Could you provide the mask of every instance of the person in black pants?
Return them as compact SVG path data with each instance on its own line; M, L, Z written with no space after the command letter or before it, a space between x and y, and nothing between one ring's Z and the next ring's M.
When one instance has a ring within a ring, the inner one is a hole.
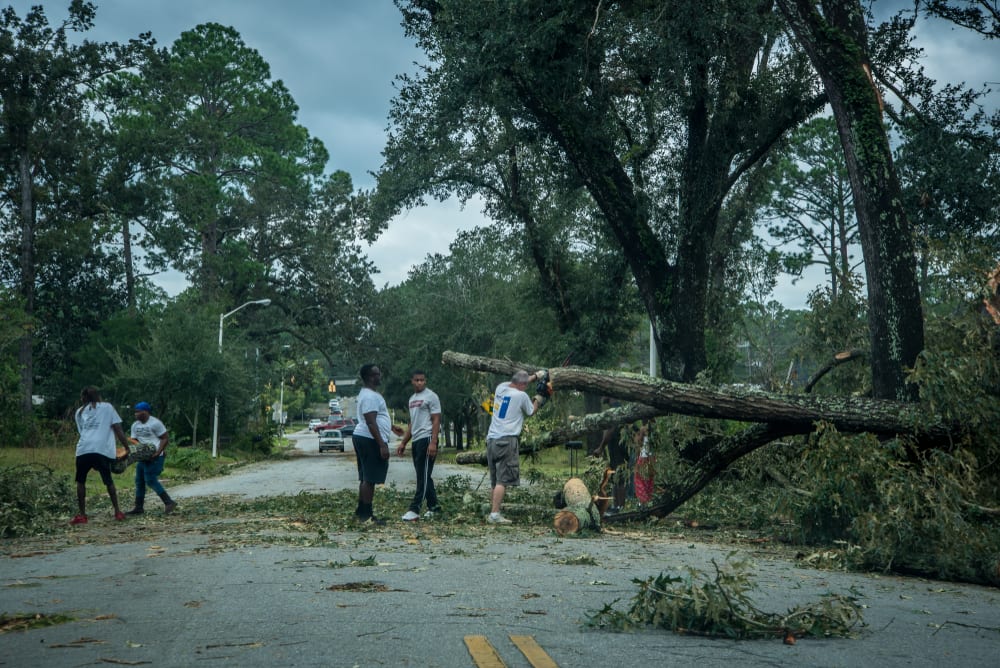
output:
M419 518L422 503L426 500L427 510L423 517L432 518L440 509L432 477L433 465L437 452L441 418L441 403L436 393L426 387L427 381L425 371L415 369L411 374L411 381L414 391L408 402L410 421L396 451L397 456L402 456L405 452L406 444L412 440L411 454L416 474L416 491L408 510L401 518L405 521L414 521Z

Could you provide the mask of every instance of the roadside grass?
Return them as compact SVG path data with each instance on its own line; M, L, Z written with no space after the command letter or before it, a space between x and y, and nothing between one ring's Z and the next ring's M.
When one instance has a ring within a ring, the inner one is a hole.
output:
M158 499L149 499L146 515L121 523L113 523L110 501L98 475L88 475L88 514L93 520L86 528L68 526L68 520L76 511L73 451L72 447L22 449L0 448L0 471L34 470L38 478L30 485L36 497L45 497L45 508L37 501L11 517L15 504L6 502L0 516L0 536L16 537L69 536L101 541L127 540L130 534L147 541L160 533L189 530L213 534L221 546L229 544L292 543L305 546L326 544L347 533L363 536L384 530L359 526L354 517L357 490L353 488L327 493L309 493L247 500L224 496L184 499L178 512L164 517ZM572 469L569 451L555 448L522 457L522 486L508 489L503 513L515 523L509 527L493 527L483 521L489 509L489 479L484 467L468 466L468 474L435 479L443 512L433 518L406 524L399 519L406 511L413 494L390 485L377 487L374 505L376 515L387 520L386 530L401 530L415 536L468 537L511 530L540 534L553 533L554 496L572 474L582 478L595 493L603 471L603 461L579 456ZM683 506L684 515L604 527L608 532L668 535L677 539L741 544L757 551L772 549L788 552L782 525L776 525L772 514L778 500L768 490L756 490L752 500L734 486L713 485ZM201 478L223 475L247 463L225 455L213 460L205 449L191 447L171 449L162 481L167 488ZM124 474L115 476L121 508L128 511L134 499L134 469L130 467ZM454 463L457 451L445 447L439 454L439 463ZM287 441L271 458L287 457L290 445ZM0 477L0 499L22 492L4 488ZM625 509L636 508L634 498ZM589 531L578 538L594 536Z
M56 527L64 525L77 511L75 476L75 448L71 445L40 445L32 448L0 447L0 537L39 535L56 531ZM273 453L267 455L236 452L213 459L205 447L173 447L168 450L166 465L160 479L169 494L171 487L200 479L224 475L236 468L262 459L283 458L291 448L291 442L286 439L281 441ZM87 515L93 518L113 515L112 506L104 484L97 472L91 471L87 477ZM123 474L112 475L122 511L130 510L134 502L135 469L132 465ZM154 507L158 500L150 499Z
M0 448L0 468L9 468L25 466L34 466L48 468L57 476L65 476L72 484L75 476L75 451L73 447L51 447L42 446L31 448ZM189 454L194 448L174 448L169 450L166 465L163 473L160 477L165 486L169 483L179 484L219 474L241 463L232 457L223 457L213 460L208 456L208 463L202 462L193 467L188 463L191 458ZM134 467L129 467L123 474L113 475L114 482L119 494L134 492ZM106 489L97 472L90 471L87 481L88 502L92 495L99 494L106 496ZM75 508L75 491L73 504Z

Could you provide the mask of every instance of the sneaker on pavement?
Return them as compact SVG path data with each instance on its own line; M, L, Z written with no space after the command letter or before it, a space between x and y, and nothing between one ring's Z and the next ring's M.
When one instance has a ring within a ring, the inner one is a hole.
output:
M126 520L126 516L123 512L119 511L116 511L114 515L114 519L117 521L122 521Z
M88 523L88 516L80 514L74 517L70 522L71 525L84 524Z
M419 515L415 511L409 510L400 518L404 521L414 521L419 519Z
M493 524L512 524L512 521L504 517L499 513L490 513L487 517L487 522Z

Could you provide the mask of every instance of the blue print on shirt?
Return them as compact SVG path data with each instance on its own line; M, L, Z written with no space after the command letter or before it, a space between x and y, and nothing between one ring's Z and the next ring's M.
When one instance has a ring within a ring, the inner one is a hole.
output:
M506 418L508 409L510 403L511 397L506 395L501 401L500 407L498 413L498 417L502 419Z

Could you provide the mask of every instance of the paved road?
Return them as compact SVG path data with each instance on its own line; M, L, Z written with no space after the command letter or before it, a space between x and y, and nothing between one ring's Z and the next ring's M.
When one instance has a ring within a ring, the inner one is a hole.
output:
M169 489L171 495L178 499L221 494L237 495L246 498L292 494L304 491L315 492L357 488L358 482L356 463L350 438L345 438L345 453L333 452L318 453L318 436L307 429L287 435L296 443L296 451L300 456L284 461L262 463L241 468L227 476L199 481ZM387 483L402 489L415 489L414 469L408 452L402 457L395 457L396 440L390 444L392 452ZM474 486L482 481L482 472L459 466L442 464L435 466L434 479L441 480L452 475L468 476ZM483 484L489 486L487 479Z
M722 563L728 550L679 539L616 531L589 538L561 539L547 531L514 527L484 527L486 533L444 538L430 521L413 525L393 521L380 530L327 533L314 547L218 540L218 535L182 517L170 516L176 533L151 535L146 541L105 517L68 532L67 540L33 551L31 542L0 542L0 612L7 614L66 613L77 621L1 636L0 666L148 665L165 667L214 666L341 666L472 667L468 639L481 636L509 667L696 666L703 668L742 666L1000 666L1000 590L917 579L816 571L757 552L753 599L759 608L780 613L828 593L853 593L865 607L866 626L855 639L801 640L793 646L771 641L723 641L650 630L621 634L590 630L581 623L586 614L618 599L622 608L635 592L633 580L694 567L709 573L713 559ZM296 468L295 486L327 485L339 475L338 461L350 470L350 455L303 456L318 474L310 476ZM237 472L213 484L234 483L243 491L286 477L281 464L264 471ZM513 643L517 636L532 636L552 664L531 663ZM208 490L208 483L177 488L187 494ZM212 521L239 525L239 518L220 517Z

